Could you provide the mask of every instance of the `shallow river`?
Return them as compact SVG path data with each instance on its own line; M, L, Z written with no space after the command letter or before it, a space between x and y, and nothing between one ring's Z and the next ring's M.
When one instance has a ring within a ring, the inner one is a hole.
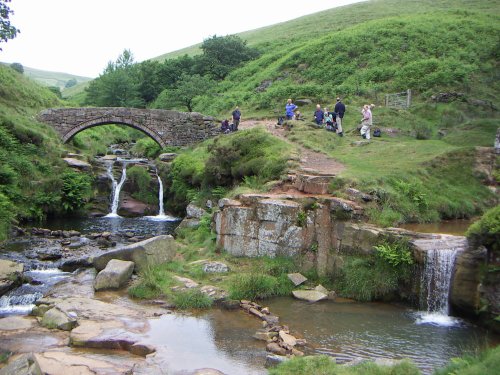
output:
M452 358L488 345L498 344L498 337L492 338L482 329L459 319L448 319L440 324L430 324L416 311L402 306L380 303L333 302L329 301L311 304L288 298L277 298L263 302L275 314L279 316L281 323L289 326L292 333L308 340L307 354L326 354L337 358L337 362L342 363L357 357L366 358L411 358L425 374L431 373L434 368L444 365ZM265 374L265 343L252 338L253 333L261 326L259 320L241 311L212 310L182 314L171 314L148 320L151 328L147 334L149 341L159 348L158 354L168 370L174 374L205 367L217 368L227 374ZM43 226L53 229L75 229L85 233L108 231L116 233L131 231L137 234L155 235L172 233L177 223L173 221L157 221L144 219L96 218L98 219L53 221ZM38 298L56 282L75 277L67 273L60 273L50 267L46 269L31 269L31 276L44 283L34 291L30 290L31 286L26 284L18 291L19 299L23 294L22 288L28 288L24 292ZM95 298L129 304L135 304L123 293L106 292L106 296L96 292ZM30 300L20 306L10 306L10 310L2 312L2 303L0 299L0 315L26 314L34 301Z

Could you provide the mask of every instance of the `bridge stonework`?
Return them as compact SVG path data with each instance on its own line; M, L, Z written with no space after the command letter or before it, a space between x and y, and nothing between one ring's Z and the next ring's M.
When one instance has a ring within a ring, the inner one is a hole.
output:
M215 136L219 134L219 128L216 120L212 117L193 112L187 113L168 110L124 108L118 107L84 107L80 108L53 108L42 111L38 116L38 120L52 126L61 137L64 143L71 140L77 133L91 127L108 124L123 124L140 130L148 135L158 143L162 148L168 146L184 146L196 143Z

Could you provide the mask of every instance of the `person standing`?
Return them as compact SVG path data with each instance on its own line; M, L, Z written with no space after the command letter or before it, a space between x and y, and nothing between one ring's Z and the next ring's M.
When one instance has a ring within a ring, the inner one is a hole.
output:
M340 97L337 97L337 102L335 106L334 111L336 113L336 117L337 131L339 136L343 136L342 121L345 111L345 106L342 102Z
M241 117L241 111L240 111L238 106L237 105L235 109L232 113L232 119L234 126L234 130L235 132L236 130L237 132Z
M299 107L292 103L292 99L288 99L287 102L285 109L286 119L289 120L293 119L294 117L294 111Z
M324 111L321 108L320 104L317 104L316 109L316 110L314 113L314 120L317 125L320 126L323 124L324 115Z
M364 104L362 111L363 118L362 116L361 124L362 126L360 132L362 137L368 140L370 140L370 131L372 123L372 114L371 109L373 105Z

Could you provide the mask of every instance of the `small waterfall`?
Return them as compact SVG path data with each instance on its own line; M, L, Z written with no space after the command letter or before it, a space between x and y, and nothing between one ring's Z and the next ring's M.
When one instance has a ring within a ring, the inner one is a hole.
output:
M424 251L425 255L425 263L421 280L421 291L420 304L423 311L419 315L416 323L427 323L447 326L457 324L457 320L448 316L449 312L449 297L455 262L458 254L465 249L467 242L464 237L442 235L439 239L421 240L414 241L415 245Z
M156 171L157 178L159 183L159 211L158 216L165 216L163 198L163 184L161 179L158 173L158 171Z
M117 210L118 210L120 193L122 187L126 179L126 169L127 163L123 162L122 167L122 173L120 181L117 183L113 175L112 171L113 163L108 165L107 174L112 181L112 199L111 212L104 217L118 217Z

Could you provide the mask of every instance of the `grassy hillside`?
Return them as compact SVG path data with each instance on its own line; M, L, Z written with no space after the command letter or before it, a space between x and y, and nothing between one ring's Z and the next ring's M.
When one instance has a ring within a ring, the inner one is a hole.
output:
M0 241L5 239L10 224L20 219L40 220L48 215L71 211L80 204L72 199L84 198L86 193L85 188L89 186L87 178L68 169L61 158L65 151L53 129L35 120L36 115L41 109L63 105L52 92L6 66L0 64Z
M297 18L293 20L248 31L237 34L243 39L247 41L249 45L269 52L278 45L287 46L291 44L302 43L308 40L313 40L320 35L334 31L338 31L372 20L396 16L410 15L440 11L446 11L452 9L488 13L499 13L498 1L464 0L373 0L365 2L358 3L335 8ZM153 58L153 60L161 60L173 58L186 54L191 55L199 54L201 43L171 52Z
M483 185L475 168L476 153L474 146L492 146L498 124L499 61L500 9L498 1L411 1L379 0L342 7L288 22L240 34L262 52L260 57L235 70L209 95L197 98L195 110L225 118L236 104L241 107L244 117L274 118L283 113L286 98L308 98L313 104L299 108L311 120L315 102L331 108L337 95L343 96L347 109L344 125L346 136L342 138L303 123L296 123L287 138L308 148L325 153L343 162L347 167L342 175L341 185L332 187L333 193L342 195L344 185L375 193L378 199L369 212L372 220L385 226L411 221L433 221L445 218L471 217L498 203L494 195ZM351 146L359 137L356 128L360 120L360 107L365 103L376 103L374 123L384 129L395 129L391 137L387 133L363 147ZM413 103L409 110L396 110L383 107L385 94L412 89ZM445 103L432 100L430 96L441 92L461 93L458 99Z
M63 91L65 90L65 86L67 82L73 79L77 81L77 83L89 82L92 78L74 75L66 73L46 71L28 67L24 67L24 74L28 77L45 86L52 86L59 87Z

